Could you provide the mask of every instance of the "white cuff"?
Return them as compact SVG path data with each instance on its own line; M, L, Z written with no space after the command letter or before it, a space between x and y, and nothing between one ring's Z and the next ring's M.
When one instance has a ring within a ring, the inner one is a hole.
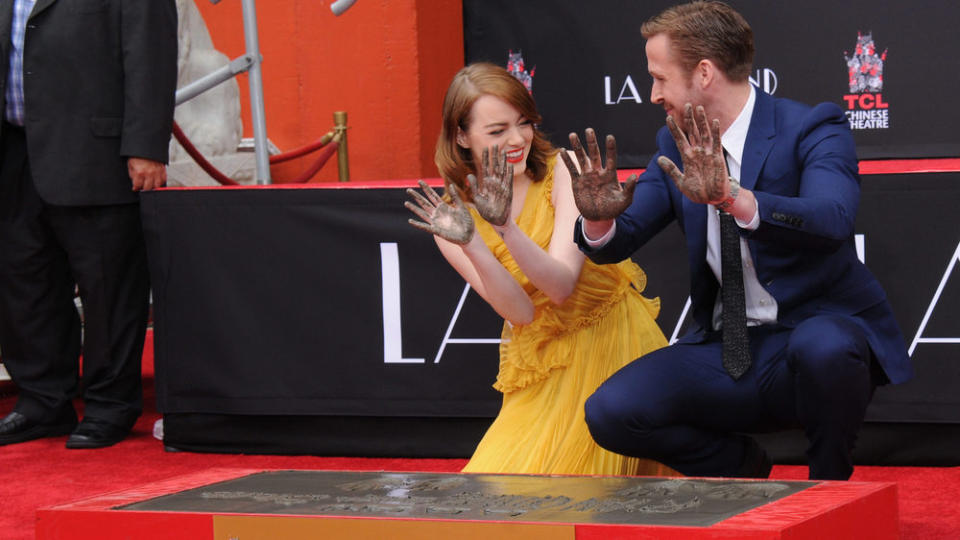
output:
M735 218L735 221L740 228L747 230L753 231L757 229L759 225L760 220L759 215L759 204L757 201L754 215L750 221L746 223L741 222L739 219Z
M616 221L614 221L612 227L602 236L598 239L591 239L587 234L583 225L583 219L581 215L578 221L586 244L590 247L595 248L601 247L608 243L610 239L614 236L616 229Z

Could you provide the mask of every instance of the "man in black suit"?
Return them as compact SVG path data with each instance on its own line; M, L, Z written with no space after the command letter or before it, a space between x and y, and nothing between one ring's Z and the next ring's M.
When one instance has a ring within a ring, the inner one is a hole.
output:
M127 435L142 410L141 358L148 311L149 283L137 192L163 186L173 116L177 66L177 15L174 0L0 0L0 100L3 119L0 129L0 354L20 393L13 411L0 421L0 445L69 434L66 448L97 448L115 444ZM78 425L72 400L79 393L84 399L84 418ZM82 324L73 298L77 289L84 309ZM82 380L78 365L82 342Z

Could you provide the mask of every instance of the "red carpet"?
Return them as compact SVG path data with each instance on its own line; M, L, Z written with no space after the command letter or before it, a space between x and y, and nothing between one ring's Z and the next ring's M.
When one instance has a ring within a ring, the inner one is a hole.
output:
M152 437L152 426L159 416L154 409L152 378L145 378L145 413L138 422L131 437L114 447L97 450L65 450L65 437L35 441L0 448L0 540L24 540L33 538L36 508L69 502L99 494L129 488L163 479L213 467L284 469L378 470L456 472L464 465L465 459L391 459L201 454L164 451L161 442ZM952 539L960 537L960 467L942 468L918 467L857 467L853 480L894 482L898 483L901 536L907 540ZM806 467L775 466L771 478L786 479L806 479ZM0 386L0 416L11 410L15 402L15 391L9 383ZM148 359L144 367L147 374L153 374Z

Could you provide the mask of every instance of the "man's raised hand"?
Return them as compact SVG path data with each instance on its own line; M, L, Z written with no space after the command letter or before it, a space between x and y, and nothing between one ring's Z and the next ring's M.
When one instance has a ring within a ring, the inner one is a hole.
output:
M704 204L716 204L724 200L729 192L729 182L724 154L721 145L719 129L719 120L715 119L709 124L703 106L697 106L695 115L691 104L687 103L684 110L684 121L686 132L680 129L672 117L668 116L666 122L680 152L684 168L682 172L673 161L664 156L658 158L657 163L672 179L679 190L693 202Z
M603 165L595 133L591 128L587 128L585 135L589 156L585 151L576 133L570 133L569 138L572 149L579 163L579 170L565 151L561 151L561 156L570 174L575 203L584 219L592 221L600 221L616 219L631 203L638 176L632 174L622 187L618 181L616 169L616 144L613 135L606 136L606 166Z

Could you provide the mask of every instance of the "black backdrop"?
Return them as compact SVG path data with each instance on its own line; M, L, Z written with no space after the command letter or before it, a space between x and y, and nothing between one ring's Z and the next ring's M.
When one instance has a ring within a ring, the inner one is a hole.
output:
M491 387L497 368L498 317L471 291L460 306L464 283L440 256L430 237L407 226L403 189L251 189L169 190L143 193L143 216L154 283L156 384L167 446L191 450L384 456L467 457L499 406L499 396ZM805 102L834 101L856 118L882 116L884 127L858 125L854 133L861 159L955 157L960 154L953 101L960 82L954 59L960 41L954 27L960 8L949 2L730 0L754 27L758 52L752 77L761 90ZM905 385L881 388L872 402L855 456L857 463L955 465L960 454L960 267L960 173L865 175L858 225L865 261L885 286L910 349L918 377ZM654 133L663 123L663 110L649 102L649 82L639 25L673 1L464 0L466 61L486 60L506 66L509 51L522 55L547 132L557 146L565 146L566 133L591 127L617 136L622 168L643 167L654 152ZM679 329L688 285L680 232L673 227L634 255L649 275L648 295L662 297L660 324L669 338ZM853 53L860 34L870 34L884 62L882 87L851 90L845 56ZM791 433L761 440L779 463L803 462L803 438Z
M210 413L266 415L342 415L390 417L493 417L499 407L499 395L491 388L498 364L496 344L470 341L498 338L501 321L473 291L457 313L465 283L443 260L429 236L407 225L403 189L217 189L213 190L168 190L143 194L142 209L154 286L155 355L159 406L162 413ZM955 216L960 199L960 173L866 175L856 233L863 235L865 261L885 287L909 346L923 325L922 337L948 339L954 342L920 342L912 354L918 377L907 384L879 389L867 418L883 422L960 422L960 265L947 275L960 247L960 220ZM663 300L659 323L669 338L673 334L686 300L687 282L685 256L679 230L673 226L634 256L650 277L647 293ZM385 329L401 324L395 338L385 339ZM392 280L400 286L390 293Z
M960 84L960 70L956 69L956 51L960 50L960 32L956 31L960 8L955 2L901 2L890 0L810 0L799 2L760 0L730 0L730 4L743 14L754 30L757 53L751 78L774 95L808 103L833 102L848 110L847 95L853 96L852 112L863 116L881 112L887 119L887 127L854 130L860 158L957 157L960 153L960 142L953 127L959 118L954 104ZM544 120L543 128L558 146L567 146L565 134L592 126L602 135L612 133L617 137L621 168L644 167L654 151L654 133L663 123L663 110L649 102L650 87L640 23L677 1L671 0L523 0L464 0L465 48L467 62L486 60L506 67L509 51L522 52L526 70L534 69L532 91ZM850 92L845 53L854 54L858 33L872 34L878 56L887 50L880 91Z

